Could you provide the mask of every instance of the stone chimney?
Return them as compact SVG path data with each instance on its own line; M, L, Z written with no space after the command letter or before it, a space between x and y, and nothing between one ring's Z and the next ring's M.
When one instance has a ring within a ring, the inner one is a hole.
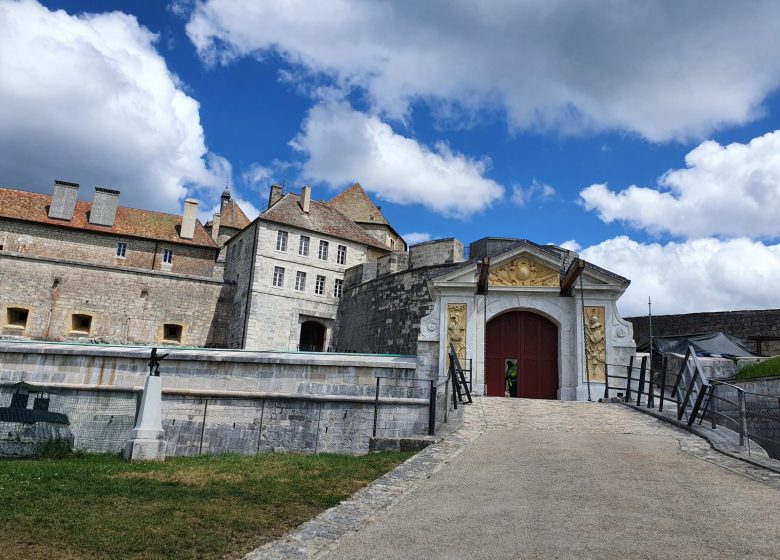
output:
M91 224L112 227L114 224L119 199L120 191L96 187L92 206L89 217L89 223Z
M187 239L193 239L196 224L198 203L195 199L186 199L184 203L184 209L180 231L180 237Z
M218 244L218 239L221 222L221 213L214 213L212 221L211 236L214 241Z
M268 207L269 209L275 204L283 197L282 192L282 186L275 184L271 186L269 197Z
M310 210L311 202L311 186L305 186L302 188L300 201L301 207L304 213L308 214Z
M79 184L55 180L53 194L47 217L64 220L71 220L73 216L79 188Z

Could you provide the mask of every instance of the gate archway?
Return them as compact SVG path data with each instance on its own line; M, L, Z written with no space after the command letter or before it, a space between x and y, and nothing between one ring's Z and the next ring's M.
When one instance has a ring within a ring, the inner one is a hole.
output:
M299 351L320 352L324 351L324 343L326 330L324 326L318 322L314 321L306 321L301 324L301 328L299 342Z
M486 356L486 383L488 396L505 396L505 374L507 367L507 362L516 364L517 372L517 396L526 398L557 399L559 386L558 363L558 327L544 316L528 311L510 311L493 318L487 323Z

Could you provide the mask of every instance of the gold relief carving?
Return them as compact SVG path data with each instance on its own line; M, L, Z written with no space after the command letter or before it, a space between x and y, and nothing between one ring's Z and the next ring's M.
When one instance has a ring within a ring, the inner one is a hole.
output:
M456 354L461 362L461 365L465 367L466 353L466 304L448 304L447 335L447 352L449 352L450 343L454 346Z
M589 376L591 381L605 382L604 367L606 360L605 312L605 307L585 306L585 347L587 364Z
M560 287L560 277L559 272L528 257L519 257L511 261L491 269L489 276L489 284L493 286L524 287Z

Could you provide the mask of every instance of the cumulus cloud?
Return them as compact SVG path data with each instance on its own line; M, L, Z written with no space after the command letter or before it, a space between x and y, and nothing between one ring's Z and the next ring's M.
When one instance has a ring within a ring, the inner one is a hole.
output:
M429 241L431 240L431 234L426 232L410 232L402 235L403 238L409 246Z
M714 235L731 236L746 236L770 238L780 235L780 220L777 215L780 208L780 130L754 139L747 144L734 143L724 147L713 141L704 142L686 155L686 168L668 171L659 179L659 188L632 186L618 192L610 190L606 184L595 184L581 191L580 196L586 209L596 211L604 222L624 221L635 227L689 237Z
M512 202L518 206L524 206L533 199L546 200L552 198L555 194L555 189L550 185L533 178L531 185L525 188L519 185L513 185L512 194L511 198Z
M0 172L6 185L49 193L55 178L82 183L83 197L88 198L92 185L121 189L121 204L180 212L180 199L189 195L212 200L230 173L229 162L216 154L208 154L200 121L198 103L186 93L155 48L156 37L131 16L117 12L95 15L70 15L63 10L51 11L30 0L19 2L0 1Z
M709 238L664 244L652 243L640 243L625 236L619 236L580 251L580 256L592 263L629 278L632 283L618 304L623 316L642 315L647 314L647 297L652 297L654 313L661 314L729 310L780 308L780 291L775 287L780 276L780 244L769 245L743 238L724 240Z
M420 203L444 216L465 217L485 209L503 196L503 187L485 176L489 163L487 159L477 160L453 151L443 142L431 148L394 132L392 128L377 117L354 110L345 103L324 103L313 106L305 119L300 133L291 143L294 148L304 153L308 157L302 173L316 180L339 186L358 179L365 189L390 202L400 204Z
M607 129L630 130L654 141L705 136L717 127L748 122L762 113L761 101L780 84L780 44L776 40L780 3L769 1L745 3L717 0L705 3L649 1L640 2L566 1L547 0L475 2L467 0L432 0L425 2L334 0L329 2L208 0L195 6L186 29L202 58L210 63L226 63L239 56L282 56L293 68L286 76L305 74L327 77L335 89L364 91L376 110L401 119L408 115L410 102L423 98L449 110L504 107L512 128L551 128L568 132Z

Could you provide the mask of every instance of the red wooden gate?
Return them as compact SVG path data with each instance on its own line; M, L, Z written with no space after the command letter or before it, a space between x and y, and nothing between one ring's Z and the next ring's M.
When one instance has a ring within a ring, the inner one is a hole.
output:
M486 355L487 361L486 376L487 392L488 396L505 396L505 373L507 360L517 360L518 383L516 396L527 398L558 399L558 330L555 324L543 316L528 311L513 311L496 317L488 322L487 327Z

